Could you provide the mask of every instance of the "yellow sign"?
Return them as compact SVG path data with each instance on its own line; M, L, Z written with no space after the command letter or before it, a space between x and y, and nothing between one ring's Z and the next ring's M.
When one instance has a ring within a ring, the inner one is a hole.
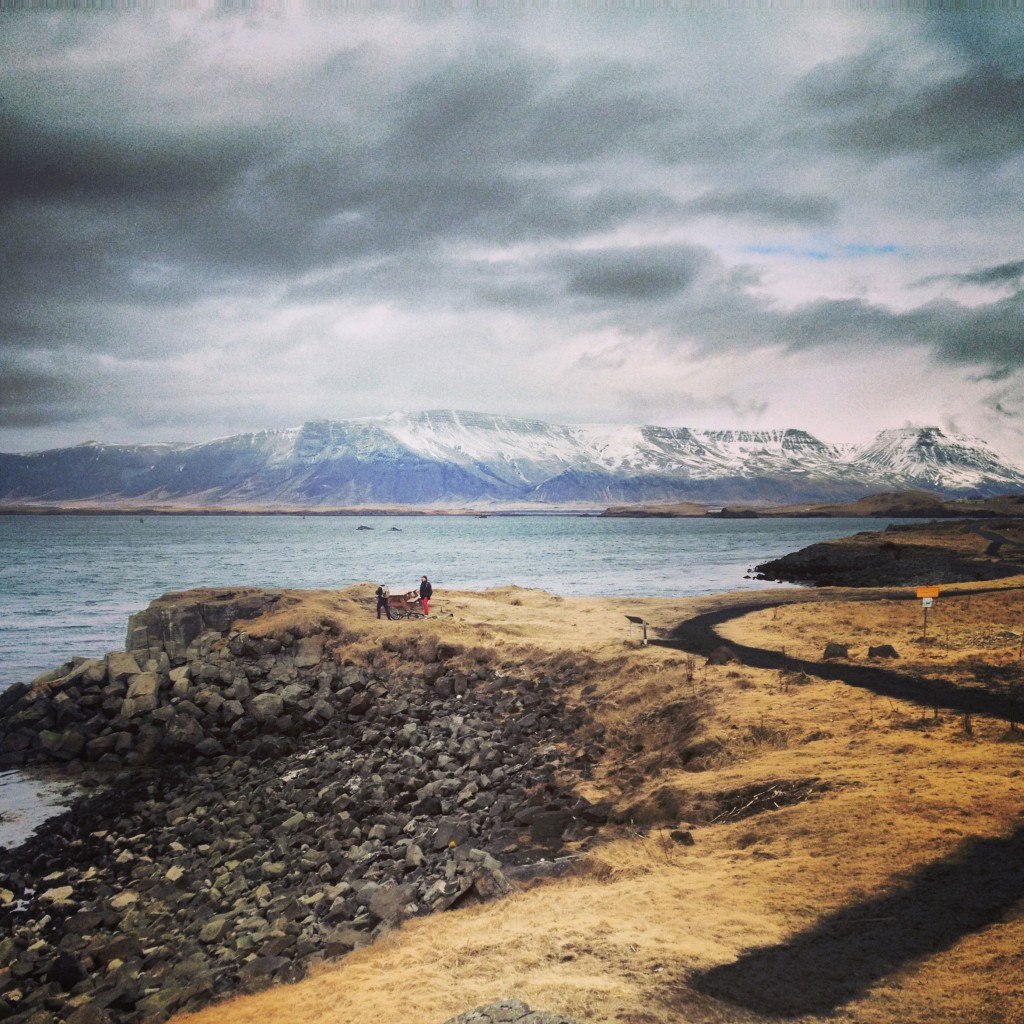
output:
M920 586L916 588L916 596L919 598L937 598L940 594L940 586Z

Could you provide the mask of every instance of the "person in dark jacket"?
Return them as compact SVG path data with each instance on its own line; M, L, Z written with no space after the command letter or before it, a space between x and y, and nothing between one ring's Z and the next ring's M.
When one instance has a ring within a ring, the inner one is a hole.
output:
M425 574L421 579L419 587L419 594L424 615L429 615L429 601L432 595L432 586Z
M387 587L383 585L379 585L376 591L377 602L377 606L376 610L378 619L380 620L382 609L386 618L390 620L391 616L388 604L389 591Z

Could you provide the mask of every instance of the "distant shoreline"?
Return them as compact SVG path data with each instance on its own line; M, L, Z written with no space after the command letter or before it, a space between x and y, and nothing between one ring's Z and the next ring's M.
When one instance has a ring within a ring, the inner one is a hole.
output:
M766 510L756 513L733 514L726 510L684 514L654 511L643 507L630 511L603 509L515 509L481 512L462 510L383 509L379 508L322 510L210 508L96 508L33 506L0 506L0 516L161 518L166 517L298 517L337 518L370 517L521 518L525 517L611 519L691 519L733 521L738 519L881 518L935 518L934 514L894 513L888 516L880 514L843 513L777 512Z
M605 512L602 508L579 509L510 509L499 510L392 508L383 507L318 509L278 508L115 506L111 507L77 506L0 505L0 515L47 516L121 516L132 517L197 516L280 516L303 517L368 517L372 516L413 517L454 517L477 518L535 516L571 516L597 518Z
M636 518L801 519L815 518L934 519L951 520L977 518L1024 518L1024 494L1007 494L984 498L947 500L925 491L902 491L870 495L850 502L789 504L785 505L740 505L711 507L689 502L609 507L603 514L608 517Z
M881 519L919 519L1024 518L1024 494L1007 494L986 498L946 500L925 491L906 491L872 495L850 502L779 505L715 505L692 502L655 503L601 507L589 506L510 506L502 508L446 508L398 506L348 506L326 507L279 506L220 506L100 504L54 504L22 503L0 504L0 515L77 516L272 516L325 517L464 517L475 518L537 516L546 517L696 519L801 519L818 518Z

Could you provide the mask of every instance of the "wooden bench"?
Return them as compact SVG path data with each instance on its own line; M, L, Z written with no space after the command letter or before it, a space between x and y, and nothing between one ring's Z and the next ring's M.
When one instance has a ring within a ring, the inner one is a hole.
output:
M642 634L642 644L647 646L648 642L647 632L648 628L648 621L639 616L627 615L625 616L629 623L629 634L632 638L634 627L640 627Z
M406 593L389 595L387 601L389 618L395 619L410 618L425 618L422 608L422 601L417 591L410 591Z

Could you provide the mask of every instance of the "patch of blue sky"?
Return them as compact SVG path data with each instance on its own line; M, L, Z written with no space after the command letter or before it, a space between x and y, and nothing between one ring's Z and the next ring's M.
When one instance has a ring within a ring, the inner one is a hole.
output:
M836 243L801 245L786 243L760 244L743 246L745 252L761 255L780 255L820 261L894 255L909 257L911 252L893 243L880 244L858 243Z

